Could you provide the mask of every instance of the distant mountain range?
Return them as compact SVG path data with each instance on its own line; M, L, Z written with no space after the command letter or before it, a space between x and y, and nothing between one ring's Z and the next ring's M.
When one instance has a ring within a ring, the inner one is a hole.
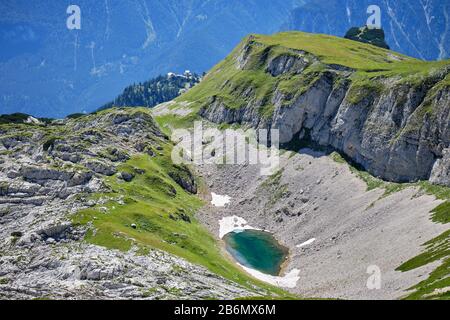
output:
M128 85L170 72L183 72L186 68L198 73L206 71L223 58L248 33L272 33L279 30L291 10L302 1L295 0L211 0L129 0L125 1L99 0L79 0L75 2L81 9L81 30L69 30L66 26L68 1L51 1L1 0L0 5L0 48L0 113L24 112L38 116L61 117L71 113L94 110L110 101Z
M92 111L114 99L123 89L133 83L142 82L158 75L173 72L179 73L187 69L200 73L208 70L219 61L248 33L270 34L285 29L293 29L334 34L343 37L350 27L363 26L367 18L366 9L369 1L255 0L136 0L119 1L105 0L98 1L78 0L77 4L81 9L81 30L69 30L66 26L68 1L43 0L37 1L15 0L2 0L0 4L0 100L0 114L18 112L26 113L41 117L62 117L75 112ZM379 4L383 14L383 26L386 32L387 42L393 49L419 58L432 59L448 57L449 1L400 0L370 1Z

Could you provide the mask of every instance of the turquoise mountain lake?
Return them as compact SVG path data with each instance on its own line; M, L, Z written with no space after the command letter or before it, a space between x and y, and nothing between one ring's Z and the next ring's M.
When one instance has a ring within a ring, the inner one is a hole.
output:
M266 232L255 230L246 230L244 231L237 231L227 234L223 239L225 242L227 251L233 256L233 258L243 266L257 270L263 273L275 276L279 275L283 263L288 255L288 251L286 247L281 246L271 234Z

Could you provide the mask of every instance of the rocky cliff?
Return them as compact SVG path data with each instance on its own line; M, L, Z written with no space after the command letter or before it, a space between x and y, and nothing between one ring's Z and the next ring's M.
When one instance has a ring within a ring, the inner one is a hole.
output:
M424 62L373 46L335 37L292 32L268 36L249 36L223 61L213 68L202 83L176 101L190 101L191 108L201 116L215 123L237 123L259 128L279 129L281 143L287 143L295 139L306 139L321 146L338 151L374 175L390 181L401 182L410 182L429 179L432 183L450 186L450 61Z

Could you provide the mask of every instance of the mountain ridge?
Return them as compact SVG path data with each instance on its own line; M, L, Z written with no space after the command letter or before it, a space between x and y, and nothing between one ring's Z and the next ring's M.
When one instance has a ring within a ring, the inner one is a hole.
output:
M332 147L341 152L376 176L392 181L407 182L429 179L435 183L450 185L450 174L447 160L449 147L450 127L449 97L450 61L434 62L425 62L370 45L331 36L293 32L267 36L249 36L223 61L211 70L200 84L175 100L190 104L191 111L215 123L233 123L246 124L256 128L280 129L280 143L288 143L295 137L304 137L310 131L310 138L321 145Z

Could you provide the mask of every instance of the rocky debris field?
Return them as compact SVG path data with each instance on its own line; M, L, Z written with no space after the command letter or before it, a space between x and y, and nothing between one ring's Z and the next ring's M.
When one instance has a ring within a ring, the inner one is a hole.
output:
M290 249L290 257L284 268L284 275L294 269L300 270L300 278L293 292L310 297L326 297L344 299L397 299L407 296L410 288L426 278L440 263L438 262L406 272L395 271L401 264L421 253L425 242L438 236L448 229L448 225L432 223L430 211L443 202L425 193L416 186L406 187L388 194L381 187L369 191L365 182L351 170L348 164L334 161L333 156L303 148L299 154L288 152L282 156L279 171L271 176L260 176L260 167L252 165L218 166L210 165L200 166L198 170L212 192L231 197L230 203L223 208L210 205L200 211L199 218L215 234L219 236L219 221L225 217L237 216L246 220L249 226L271 232L282 244ZM370 275L366 272L370 266L377 266L381 272L381 289L372 291L366 286Z

